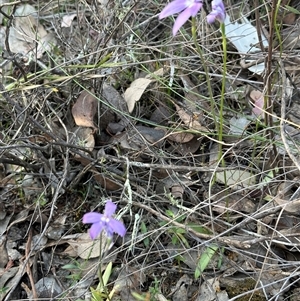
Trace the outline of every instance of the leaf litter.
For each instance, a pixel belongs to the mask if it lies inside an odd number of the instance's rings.
[[[1,47],[4,51],[1,88],[0,145],[1,183],[0,206],[0,300],[45,298],[90,299],[104,292],[98,274],[105,275],[106,285],[112,300],[246,300],[252,297],[256,300],[291,300],[299,288],[297,266],[299,259],[299,170],[297,166],[299,145],[298,56],[298,2],[282,1],[278,19],[282,20],[283,55],[274,47],[271,74],[265,75],[268,71],[264,55],[270,42],[265,31],[259,35],[258,23],[252,22],[256,8],[248,4],[228,7],[225,29],[228,41],[228,55],[223,115],[219,115],[221,102],[222,52],[219,31],[212,27],[202,28],[198,38],[205,52],[202,58],[189,38],[180,33],[172,40],[165,40],[170,20],[158,21],[155,16],[160,9],[157,3],[108,3],[104,1],[25,4],[1,1],[1,15]],[[90,211],[101,212],[108,197],[117,202],[128,234],[123,239],[115,237],[109,242],[104,238],[92,241],[81,221],[84,214]],[[266,19],[260,17],[262,29],[271,32]],[[272,78],[273,88],[268,91],[267,76]],[[216,131],[222,121],[223,137]],[[190,33],[189,24],[185,24],[185,35]],[[177,43],[184,46],[179,52]]]

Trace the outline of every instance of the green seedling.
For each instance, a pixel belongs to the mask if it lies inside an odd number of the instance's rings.
[[[68,279],[70,279],[76,282],[80,281],[82,277],[82,268],[80,264],[76,261],[74,261],[74,263],[69,264],[62,266],[62,269],[69,270],[70,270],[71,274],[65,277]]]
[[[141,227],[140,225],[141,232],[142,234],[146,234],[148,231],[146,224],[143,222],[141,222]],[[146,248],[149,247],[150,242],[149,237],[145,237],[143,240],[143,243]]]
[[[219,247],[214,244],[209,245],[211,246],[206,247],[205,251],[203,253],[200,257],[198,261],[196,269],[194,275],[196,280],[197,279],[198,279],[206,268],[212,259]]]
[[[172,234],[171,235],[171,240],[173,245],[176,245],[180,243],[184,245],[184,246],[188,248],[190,247],[184,235],[186,234],[186,231],[182,228],[172,226],[168,228],[168,233]],[[186,215],[181,215],[177,217],[171,210],[166,210],[166,214],[171,218],[175,220],[175,221],[179,223],[184,221],[186,217]],[[162,222],[161,221],[160,226],[163,226],[167,224],[166,222]]]
[[[107,284],[111,275],[112,271],[112,262],[110,262],[107,266],[103,274],[104,275],[100,275],[101,278],[98,285],[96,289],[90,288],[91,289],[92,297],[92,301],[102,301],[107,299],[110,301],[114,293],[114,291],[112,290],[109,295],[107,289]]]

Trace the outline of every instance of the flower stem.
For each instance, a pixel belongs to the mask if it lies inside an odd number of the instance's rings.
[[[223,130],[223,114],[225,95],[226,80],[227,66],[227,44],[226,38],[225,27],[224,23],[221,23],[221,27],[220,25],[222,35],[222,39],[223,57],[223,72],[221,90],[220,106],[219,111],[219,124],[218,139],[220,143],[219,144],[219,154],[218,158],[221,159],[222,155],[222,150]],[[223,161],[222,159],[222,163],[224,163]]]
[[[217,119],[214,113],[214,109],[216,105],[214,100],[213,93],[211,85],[211,81],[209,75],[208,69],[204,59],[203,52],[197,40],[196,25],[196,18],[194,17],[192,17],[192,36],[194,43],[200,58],[202,62],[202,66],[205,74],[208,91],[211,105],[211,111],[213,116],[215,127],[216,125],[216,131],[218,132],[219,127],[218,124]]]

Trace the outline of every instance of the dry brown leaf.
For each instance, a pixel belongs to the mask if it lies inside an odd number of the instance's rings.
[[[294,4],[289,0],[283,0],[279,2],[280,4],[280,8],[278,12],[277,19],[278,23],[281,23],[287,25],[291,25],[295,22],[296,18],[296,14],[295,13],[290,11],[287,8],[286,10],[286,5],[290,5],[293,7]],[[297,5],[296,4],[294,8],[297,9]]]
[[[163,73],[163,68],[160,69],[153,73],[153,75],[148,75],[144,78],[139,78],[133,81],[130,86],[131,87],[127,88],[124,94],[125,101],[126,101],[129,113],[132,113],[133,110],[136,102],[140,100],[141,97],[151,82],[155,81],[155,76],[161,76]]]
[[[117,294],[117,296],[122,297],[121,299],[117,298],[119,300],[125,300],[132,301],[130,300],[135,300],[137,299],[133,298],[131,293],[132,291],[136,291],[146,280],[145,275],[142,270],[141,267],[137,266],[134,267],[130,266],[125,267],[127,268],[122,269],[121,273],[118,276],[117,280],[115,280],[113,289],[114,293],[114,298]]]
[[[138,78],[132,82],[129,88],[127,88],[124,94],[125,101],[126,101],[129,113],[132,113],[133,110],[136,102],[139,101],[144,92],[148,86],[153,80],[152,79],[142,78]]]
[[[10,50],[15,53],[27,53],[31,51],[35,53],[35,58],[40,58],[45,51],[50,51],[53,45],[57,43],[53,35],[48,33],[35,17],[37,13],[34,7],[28,4],[25,4],[18,7],[15,14],[14,21],[14,26],[10,28],[9,40]]]
[[[70,14],[72,15],[67,15],[63,16],[61,24],[61,27],[70,27],[72,23],[72,22],[77,15],[78,14]]]
[[[97,106],[98,102],[95,96],[84,90],[81,93],[73,106],[72,110],[72,114],[74,118],[76,125],[86,127],[92,127],[93,129],[97,129],[97,128],[94,124],[93,120],[95,115],[97,111]]]
[[[286,14],[283,19],[283,24],[287,24],[290,25],[294,24],[295,20],[296,20],[296,16],[295,13],[291,12],[291,13]]]
[[[247,188],[252,186],[256,184],[256,177],[255,173],[247,171],[245,168],[241,168],[237,165],[235,169],[230,169],[214,173],[214,176],[216,176],[216,181],[219,183],[225,184],[230,187],[234,190],[238,190],[242,188]],[[217,167],[217,162],[221,162],[220,161],[218,157],[218,144],[216,143],[211,147],[210,151],[210,155],[209,159],[210,167],[213,168]]]
[[[201,142],[199,138],[195,137],[193,139],[186,143],[180,144],[180,147],[176,150],[183,155],[190,154],[192,154],[196,152],[199,148],[201,144]]]
[[[77,145],[81,147],[85,147],[87,150],[92,151],[93,151],[95,144],[94,134],[93,129],[90,128],[80,127],[74,131],[75,140]]]
[[[124,117],[123,114],[128,112],[126,103],[124,99],[116,89],[112,86],[107,83],[104,83],[102,89],[102,94],[103,96],[110,106],[110,107],[120,118]]]
[[[260,116],[263,112],[264,102],[264,94],[257,90],[252,90],[250,94],[251,102],[254,107],[252,110],[252,111],[256,116]]]
[[[275,202],[281,207],[283,208],[283,210],[289,213],[299,213],[300,211],[300,199],[296,199],[291,201],[282,199],[277,197],[274,197]]]
[[[194,138],[194,135],[190,133],[187,133],[182,132],[178,133],[173,133],[169,134],[167,138],[168,140],[180,143],[186,143],[190,141]]]
[[[184,192],[184,188],[179,184],[175,184],[175,185],[171,187],[171,192],[172,196],[176,199],[182,199]]]
[[[113,244],[108,244],[108,240],[106,236],[101,234],[101,238],[93,240],[91,239],[89,234],[87,233],[83,233],[75,240],[69,240],[68,243],[72,248],[73,249],[67,249],[70,254],[78,256],[83,259],[86,259],[99,257],[106,252],[111,248]],[[100,239],[102,239],[101,244],[100,246]],[[65,250],[64,254],[67,251]],[[100,248],[101,245],[101,250]]]
[[[151,121],[159,125],[168,125],[168,121],[171,119],[172,115],[170,110],[168,107],[161,105],[159,105],[152,113],[150,120]]]
[[[177,105],[175,104],[176,109],[179,116],[183,123],[189,128],[195,130],[201,131],[208,132],[208,129],[200,124],[197,120],[194,120],[192,116],[191,116],[187,113],[181,108]]]

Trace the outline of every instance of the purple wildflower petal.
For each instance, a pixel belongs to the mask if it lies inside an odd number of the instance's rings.
[[[162,19],[171,15],[174,14],[178,13],[182,11],[186,8],[187,8],[186,3],[186,1],[182,0],[176,0],[170,3],[163,9],[159,15],[159,19]]]
[[[213,0],[211,4],[212,4],[212,10],[218,9],[216,8],[218,7],[224,12],[225,12],[225,8],[224,4],[222,0]]]
[[[183,25],[191,16],[191,11],[188,9],[187,9],[180,13],[175,22],[173,26],[173,31],[172,29],[173,35],[174,36],[175,36],[179,30]]]
[[[86,213],[83,217],[83,223],[91,223],[92,225],[89,232],[92,239],[94,239],[101,233],[99,232],[105,231],[107,236],[110,238],[112,237],[114,232],[118,234],[123,237],[126,233],[126,229],[122,222],[118,221],[111,216],[115,213],[117,206],[110,200],[108,200],[105,205],[104,214],[102,214],[94,212]]]
[[[123,223],[115,219],[111,219],[109,223],[109,225],[112,230],[112,231],[116,233],[122,237],[124,237],[126,233],[126,229]]]
[[[103,216],[104,215],[99,213],[93,212],[88,213],[84,214],[82,222],[85,224],[88,223],[95,224],[93,223],[98,223],[101,219]]]
[[[201,3],[195,3],[194,5],[190,7],[185,9],[182,13],[180,13],[175,22],[173,28],[173,35],[175,36],[178,31],[187,20],[192,16],[194,17],[198,12],[201,9],[202,5]]]
[[[110,217],[115,213],[117,206],[110,200],[108,200],[105,205],[104,214],[104,216],[109,217]]]
[[[195,1],[195,4],[194,2],[193,6],[190,7],[192,11],[191,14],[192,17],[195,17],[201,8],[202,8],[203,4],[204,3]]]
[[[99,223],[93,223],[89,231],[89,233],[91,237],[92,240],[93,238],[93,240],[98,236],[105,226],[105,224],[101,222],[97,222]]]

